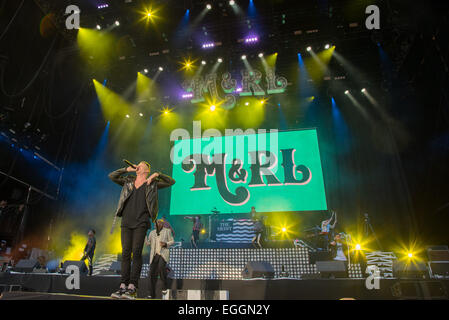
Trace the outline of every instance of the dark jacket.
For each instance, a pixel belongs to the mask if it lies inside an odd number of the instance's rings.
[[[84,251],[85,255],[89,256],[93,256],[94,254],[95,249],[96,245],[96,241],[95,237],[90,238],[89,236],[88,241],[84,249]]]
[[[145,182],[145,188],[146,202],[148,210],[150,214],[151,220],[153,223],[156,221],[158,213],[158,189],[162,189],[170,186],[176,183],[174,179],[166,175],[159,173],[158,178],[154,179],[149,185]],[[131,194],[134,187],[136,176],[128,175],[130,176],[123,176],[128,174],[127,168],[123,168],[115,171],[109,174],[109,178],[114,182],[118,184],[123,187],[121,192],[120,197],[115,215],[114,222],[112,227],[111,232],[112,233],[116,221],[116,217],[121,217],[123,212],[124,204]]]

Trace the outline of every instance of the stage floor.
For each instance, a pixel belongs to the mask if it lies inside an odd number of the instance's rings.
[[[251,280],[208,280],[186,279],[170,279],[170,286],[171,290],[203,290],[207,291],[222,290],[229,291],[229,300],[336,300],[344,298],[350,298],[367,300],[404,299],[448,299],[449,285],[449,280],[424,280],[384,279],[380,280],[380,290],[367,290],[364,279],[321,279],[299,280],[295,279]],[[21,292],[36,293],[54,293],[76,295],[78,299],[82,298],[89,299],[105,299],[120,286],[120,276],[80,276],[80,290],[68,290],[65,285],[66,275],[50,274],[0,273],[0,285],[21,285]],[[139,283],[138,298],[145,298],[148,294],[148,279],[142,278]],[[20,292],[5,294],[5,297],[13,297],[20,298]],[[39,295],[35,296],[31,295],[23,295],[23,299],[37,299]],[[43,299],[55,299],[58,297],[44,295]],[[59,299],[71,297],[60,296]],[[157,295],[157,299],[162,297]]]

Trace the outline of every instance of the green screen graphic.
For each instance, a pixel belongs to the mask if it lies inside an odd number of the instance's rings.
[[[243,213],[250,212],[252,205],[260,212],[318,211],[327,209],[326,198],[316,129],[236,135],[220,137],[177,140],[172,150],[174,158],[172,176],[176,181],[171,190],[170,215],[185,215],[208,214],[215,209],[222,214]]]

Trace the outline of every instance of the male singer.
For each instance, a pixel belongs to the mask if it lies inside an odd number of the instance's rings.
[[[137,296],[138,281],[140,277],[142,264],[142,251],[147,231],[151,227],[150,218],[153,223],[156,221],[158,212],[158,189],[166,188],[174,184],[175,180],[168,176],[158,172],[154,173],[150,176],[151,168],[149,163],[142,161],[137,166],[133,165],[129,167],[117,170],[109,174],[109,179],[123,187],[121,193],[116,213],[116,217],[122,217],[121,226],[122,259],[121,268],[121,284],[119,290],[110,295],[114,298],[129,299],[135,299]],[[125,176],[127,173],[135,172],[137,176]]]

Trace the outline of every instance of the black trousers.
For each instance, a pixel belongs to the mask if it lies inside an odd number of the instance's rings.
[[[92,253],[93,254],[85,255],[83,256],[80,261],[86,261],[84,260],[88,259],[88,263],[89,273],[87,274],[92,275],[93,269],[93,258],[94,254]]]
[[[150,279],[149,284],[149,288],[150,296],[153,298],[157,297],[156,296],[156,286],[158,277],[158,275],[162,282],[162,290],[166,290],[167,288],[167,272],[166,263],[165,261],[160,255],[156,254],[153,258],[152,262],[150,266],[149,277]]]
[[[132,283],[137,289],[140,277],[142,265],[142,252],[147,229],[146,225],[145,227],[139,227],[131,229],[124,227],[121,228],[122,257],[121,268],[121,283],[123,283],[127,286]]]

